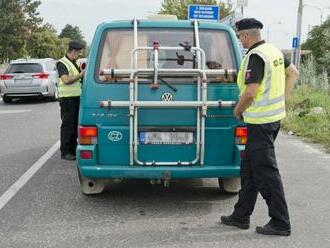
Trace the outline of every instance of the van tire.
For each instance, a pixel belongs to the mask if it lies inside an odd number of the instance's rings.
[[[12,98],[11,97],[3,96],[3,102],[6,103],[11,103],[12,102]]]
[[[105,187],[103,180],[99,179],[95,179],[87,178],[81,175],[78,168],[78,173],[80,185],[82,193],[86,195],[90,195],[101,194],[103,191]]]
[[[237,194],[241,188],[241,182],[240,177],[235,177],[231,178],[218,178],[219,186],[221,194],[222,193],[224,193]]]

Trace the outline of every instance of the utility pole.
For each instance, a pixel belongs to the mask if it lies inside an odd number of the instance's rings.
[[[292,62],[298,69],[299,67],[301,50],[301,35],[302,23],[303,5],[303,0],[299,0],[298,12],[297,17],[297,27],[296,32],[297,42],[297,46],[294,48],[292,56]]]
[[[244,7],[247,7],[248,3],[248,0],[237,0],[237,3],[236,8],[239,7],[240,7],[240,9],[242,17],[244,17]]]

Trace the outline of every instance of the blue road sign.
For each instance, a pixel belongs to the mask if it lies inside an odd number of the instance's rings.
[[[188,19],[191,20],[196,20],[194,19],[201,20],[213,21],[217,22],[219,20],[220,16],[220,7],[216,5],[189,5],[188,8]]]
[[[292,48],[297,48],[298,46],[298,41],[299,41],[298,37],[293,37],[292,42]]]

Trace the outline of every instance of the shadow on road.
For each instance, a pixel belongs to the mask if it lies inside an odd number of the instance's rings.
[[[23,98],[25,99],[17,98],[13,99],[12,102],[8,103],[0,102],[0,104],[5,105],[11,106],[12,105],[35,105],[42,104],[50,102],[55,102],[55,101],[49,98],[45,98],[35,97],[33,98]]]
[[[144,197],[149,197],[154,200],[158,198],[171,198],[179,200],[186,200],[203,201],[210,198],[214,200],[228,199],[236,195],[231,194],[220,194],[219,189],[215,183],[207,185],[204,184],[205,180],[199,179],[193,179],[171,180],[168,189],[161,184],[154,185],[150,184],[149,180],[136,180],[131,179],[116,183],[112,183],[107,186],[103,194],[96,196],[88,196],[88,198],[102,198],[106,199],[108,198],[120,200],[121,199],[138,197],[136,198]]]

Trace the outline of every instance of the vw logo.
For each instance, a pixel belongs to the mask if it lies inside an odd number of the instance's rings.
[[[167,92],[163,94],[161,98],[163,102],[169,102],[173,100],[173,95],[171,93]]]
[[[110,141],[117,142],[121,140],[122,140],[123,136],[121,132],[117,131],[111,131],[110,133],[109,131],[108,137]]]

